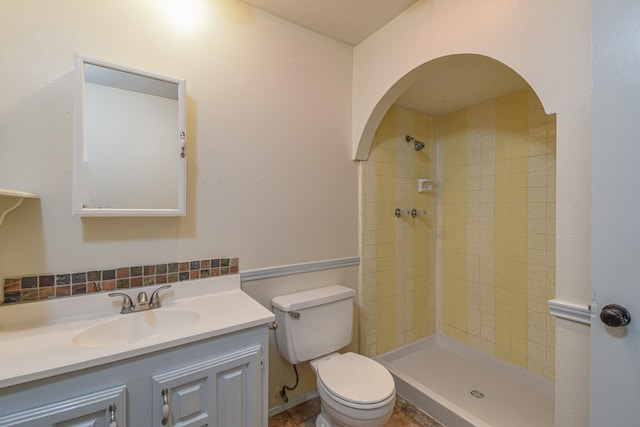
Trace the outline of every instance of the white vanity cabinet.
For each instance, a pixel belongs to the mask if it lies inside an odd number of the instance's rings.
[[[0,426],[43,427],[94,427],[211,426],[267,426],[267,397],[268,329],[266,324],[236,332],[168,348],[157,348],[144,354],[42,379],[0,389]]]

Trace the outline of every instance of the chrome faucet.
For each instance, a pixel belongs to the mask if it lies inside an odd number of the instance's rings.
[[[159,295],[160,290],[171,288],[171,285],[164,285],[154,290],[149,301],[146,292],[143,291],[138,294],[137,298],[137,302],[134,306],[132,299],[128,294],[120,292],[110,293],[107,295],[111,297],[118,296],[123,297],[123,304],[120,313],[125,314],[153,309],[161,307]]]

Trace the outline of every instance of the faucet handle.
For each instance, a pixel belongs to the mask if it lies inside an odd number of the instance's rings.
[[[117,292],[113,293],[109,293],[108,296],[111,297],[119,296],[123,297],[123,302],[121,310],[121,314],[131,313],[134,309],[133,303],[129,295],[120,292]]]
[[[159,291],[170,288],[173,285],[164,285],[154,290],[154,291],[151,296],[151,298],[149,304],[151,308],[157,308],[161,306],[160,301],[159,295]]]
[[[146,292],[143,291],[139,293],[137,297],[138,305],[147,305],[148,301],[148,298]]]

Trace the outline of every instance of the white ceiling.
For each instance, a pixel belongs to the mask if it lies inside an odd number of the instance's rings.
[[[257,8],[342,42],[352,45],[358,44],[419,0],[239,0]]]
[[[517,74],[502,64],[489,58],[476,55],[458,55],[439,59],[425,65],[423,77],[398,98],[396,105],[433,115],[440,115],[483,102],[527,87],[527,83]],[[257,8],[336,40],[355,46],[419,0],[239,0]]]

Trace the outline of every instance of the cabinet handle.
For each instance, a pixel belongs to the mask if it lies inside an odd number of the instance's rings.
[[[162,411],[163,418],[162,419],[162,424],[163,426],[168,424],[169,420],[170,408],[168,398],[168,390],[167,388],[163,388],[161,392],[163,400]]]
[[[112,403],[109,407],[109,418],[110,418],[109,422],[108,427],[117,427],[116,414],[116,405]]]

